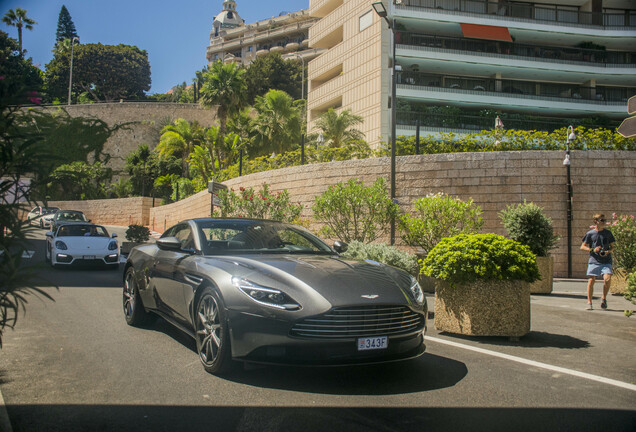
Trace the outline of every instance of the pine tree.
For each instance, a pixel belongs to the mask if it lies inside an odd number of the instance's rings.
[[[72,40],[73,38],[78,36],[76,29],[69,12],[63,4],[59,15],[56,36],[56,42],[68,39]]]

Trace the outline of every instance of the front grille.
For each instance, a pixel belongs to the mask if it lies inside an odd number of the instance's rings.
[[[292,327],[289,335],[297,337],[323,339],[335,339],[407,334],[422,330],[424,326],[424,316],[415,312],[404,306],[362,306],[358,307],[340,307],[332,309],[325,314],[301,320]]]

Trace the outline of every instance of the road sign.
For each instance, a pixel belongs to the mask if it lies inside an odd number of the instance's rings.
[[[627,138],[636,137],[636,116],[626,118],[617,129],[618,133]],[[636,96],[632,96],[628,101],[627,108],[628,114],[636,114]]]

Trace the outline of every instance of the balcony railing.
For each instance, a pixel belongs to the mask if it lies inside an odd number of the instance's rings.
[[[636,10],[629,9],[612,12],[588,12],[580,11],[578,7],[574,6],[525,3],[519,2],[494,2],[475,0],[402,0],[401,7],[413,7],[446,11],[458,12],[470,14],[480,14],[518,19],[587,26],[599,26],[616,28],[627,27],[636,28]]]
[[[522,80],[514,80],[438,75],[417,72],[401,71],[396,76],[397,84],[425,87],[450,89],[455,91],[488,92],[504,95],[522,95],[540,98],[558,98],[572,101],[625,102],[632,96],[636,94],[636,88],[610,87],[599,86],[589,87],[572,84],[560,84]]]
[[[425,130],[435,130],[440,129],[478,131],[494,129],[494,119],[492,115],[485,116],[466,114],[456,115],[410,111],[397,111],[396,116],[398,125],[413,127],[418,125]],[[569,125],[577,126],[582,125],[589,127],[600,127],[612,129],[618,126],[619,122],[609,120],[604,124],[595,124],[588,118],[575,119],[569,118],[541,117],[510,118],[502,115],[502,119],[506,129],[523,130],[534,130],[551,132]]]
[[[454,50],[475,53],[495,54],[560,62],[578,62],[613,65],[636,65],[636,52],[629,52],[607,51],[595,49],[589,49],[570,47],[560,47],[529,45],[501,41],[495,42],[453,37],[441,37],[425,34],[406,32],[398,32],[396,36],[396,42],[401,45],[424,47],[447,50]]]

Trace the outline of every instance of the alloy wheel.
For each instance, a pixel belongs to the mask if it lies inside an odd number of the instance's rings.
[[[205,293],[198,305],[196,320],[196,335],[200,358],[204,365],[210,365],[215,362],[221,350],[223,342],[222,338],[223,334],[223,329],[219,313],[219,307],[217,301],[210,293]]]
[[[123,294],[123,306],[125,315],[127,320],[131,320],[133,316],[135,308],[135,299],[136,301],[134,274],[133,272],[129,271],[126,275],[124,283]]]

